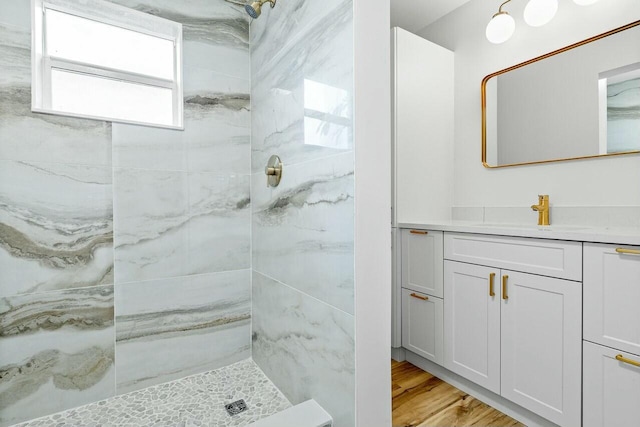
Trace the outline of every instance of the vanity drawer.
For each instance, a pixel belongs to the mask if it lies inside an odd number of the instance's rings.
[[[443,296],[443,232],[439,231],[407,229],[403,229],[401,237],[402,239],[402,248],[401,261],[402,267],[401,278],[402,288],[414,290],[425,294],[442,298]]]
[[[445,233],[444,246],[444,255],[445,259],[512,270],[529,273],[577,281],[582,281],[582,242],[558,241],[554,240],[485,235],[464,233]]]
[[[624,353],[617,350],[584,341],[583,354],[583,427],[640,426],[640,416],[637,409],[640,405],[640,366],[636,365],[640,360],[636,355]]]
[[[429,360],[441,365],[443,364],[443,299],[430,296],[407,289],[402,289],[402,346],[407,349]]]
[[[635,354],[640,356],[640,311],[637,306],[640,301],[640,247],[622,246],[603,244],[585,243],[584,248],[584,327],[584,339]]]

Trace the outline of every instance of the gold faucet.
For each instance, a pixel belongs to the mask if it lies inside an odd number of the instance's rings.
[[[549,216],[549,195],[538,195],[539,200],[537,205],[532,205],[531,209],[538,212],[538,226],[546,226],[550,225]]]

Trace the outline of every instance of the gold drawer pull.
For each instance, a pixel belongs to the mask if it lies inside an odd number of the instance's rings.
[[[415,293],[411,293],[410,296],[424,301],[428,300],[428,297],[419,295]]]
[[[508,299],[507,288],[507,281],[509,276],[507,275],[503,275],[502,278],[502,298],[503,300],[507,300]]]
[[[617,248],[616,251],[618,253],[623,254],[640,255],[640,250],[627,249],[621,248]]]
[[[615,356],[615,359],[621,362],[632,365],[638,367],[640,367],[640,362],[635,361],[624,357],[623,355],[619,354]]]
[[[410,233],[413,234],[427,235],[428,233],[427,231],[411,230],[410,229]]]
[[[490,273],[489,282],[489,294],[491,297],[495,296],[494,287],[494,285],[495,273]]]

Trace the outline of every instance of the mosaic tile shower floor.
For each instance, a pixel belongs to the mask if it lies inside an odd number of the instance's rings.
[[[16,427],[67,427],[150,426],[211,427],[244,426],[257,420],[281,411],[291,406],[289,402],[250,358],[219,369],[143,389],[16,425]],[[233,416],[227,414],[224,405],[243,398],[248,406],[246,411]]]

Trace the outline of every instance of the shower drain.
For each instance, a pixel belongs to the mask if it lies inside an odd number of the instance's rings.
[[[243,412],[247,410],[247,406],[244,400],[242,399],[241,399],[234,402],[225,405],[226,410],[230,416],[236,415]]]

